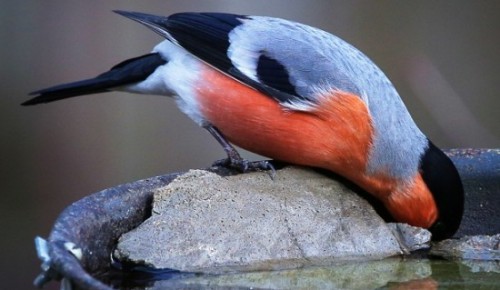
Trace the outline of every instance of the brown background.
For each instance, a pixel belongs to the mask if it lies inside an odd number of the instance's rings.
[[[121,60],[146,53],[161,39],[155,34],[138,24],[112,13],[113,9],[140,11],[164,15],[184,11],[220,11],[281,17],[306,23],[334,33],[356,46],[374,60],[392,80],[419,126],[438,145],[444,147],[500,147],[499,107],[500,61],[500,6],[498,1],[265,1],[196,1],[192,0],[172,1],[66,1],[31,1],[2,1],[0,9],[0,68],[1,168],[2,192],[0,196],[0,280],[4,289],[30,289],[31,281],[38,272],[38,265],[32,241],[35,235],[47,236],[54,220],[64,207],[90,193],[119,184],[165,173],[206,166],[225,155],[209,134],[195,125],[177,110],[172,100],[160,97],[113,93],[80,98],[29,108],[19,106],[27,97],[28,92],[55,84],[93,76],[108,69]]]

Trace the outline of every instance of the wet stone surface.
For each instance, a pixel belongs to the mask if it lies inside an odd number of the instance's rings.
[[[500,261],[500,234],[495,235],[486,235],[468,236],[457,239],[451,239],[442,241],[434,244],[430,252],[431,255],[452,259],[482,260],[487,261]],[[497,270],[500,274],[500,263],[497,266]]]

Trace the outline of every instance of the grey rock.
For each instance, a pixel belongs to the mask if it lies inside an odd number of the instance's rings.
[[[406,255],[410,253],[410,252],[422,249],[426,249],[430,247],[431,235],[430,231],[426,229],[412,226],[407,224],[399,223],[389,223],[388,225],[399,242]]]
[[[431,249],[430,254],[433,255],[451,259],[466,259],[490,261],[500,261],[500,234],[488,236],[490,235],[465,236],[459,239],[450,239],[435,243]]]
[[[174,180],[167,186],[155,190],[152,214],[142,225],[120,238],[115,254],[117,258],[144,264],[157,268],[169,268],[184,271],[215,273],[230,271],[248,271],[296,268],[308,265],[329,264],[333,261],[359,259],[376,259],[401,254],[402,250],[396,238],[385,222],[379,217],[368,203],[339,182],[308,169],[288,167],[278,172],[274,181],[264,172],[224,177],[202,170],[192,170]]]

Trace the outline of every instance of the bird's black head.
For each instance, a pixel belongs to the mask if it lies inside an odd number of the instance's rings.
[[[438,209],[438,218],[434,224],[428,229],[431,231],[433,240],[441,240],[452,237],[458,229],[460,225],[463,213],[464,203],[464,193],[461,179],[455,166],[449,158],[429,140],[429,146],[422,157],[420,167],[421,173],[424,181],[431,192],[432,193]]]

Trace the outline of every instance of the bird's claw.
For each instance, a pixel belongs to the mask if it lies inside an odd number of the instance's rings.
[[[227,158],[215,161],[212,166],[224,167],[229,168],[235,169],[243,173],[253,172],[258,171],[269,171],[270,178],[274,180],[276,175],[276,171],[274,167],[270,162],[265,160],[257,161],[251,161],[241,158],[233,158],[229,157]]]

